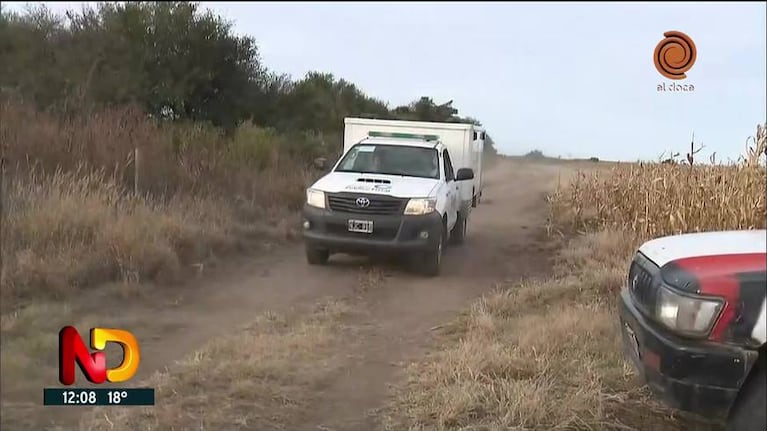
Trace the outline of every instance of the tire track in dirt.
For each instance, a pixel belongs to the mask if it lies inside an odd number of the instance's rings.
[[[315,394],[316,404],[285,428],[305,430],[347,430],[374,429],[378,423],[368,412],[384,405],[388,395],[388,385],[400,378],[401,362],[413,359],[424,352],[432,340],[432,327],[450,320],[473,299],[490,290],[499,281],[546,273],[550,267],[551,249],[543,238],[546,211],[544,196],[555,184],[562,165],[527,164],[504,159],[486,174],[486,186],[482,203],[472,212],[465,244],[447,248],[441,276],[427,279],[411,273],[403,266],[335,255],[327,266],[310,266],[305,261],[302,245],[276,247],[264,256],[254,259],[238,258],[216,270],[217,274],[180,287],[164,287],[147,290],[142,298],[117,301],[104,293],[91,298],[92,318],[101,326],[123,327],[131,330],[141,342],[142,361],[136,381],[144,380],[155,371],[173,367],[174,362],[193,352],[212,338],[232,332],[262,311],[305,307],[327,297],[347,300],[359,311],[350,323],[355,338],[345,345],[343,373],[333,376],[319,394]],[[27,414],[40,427],[55,423],[54,429],[74,429],[81,410],[35,409]],[[360,289],[360,275],[371,271],[385,276],[364,289]],[[53,385],[55,374],[40,376],[40,387]],[[50,322],[52,332],[69,322]]]
[[[359,331],[346,356],[351,358],[341,374],[322,393],[317,394],[318,404],[307,410],[313,413],[287,428],[301,430],[351,430],[376,429],[379,425],[374,411],[384,405],[389,394],[389,385],[402,378],[403,364],[424,354],[433,340],[431,329],[452,319],[474,299],[491,290],[497,282],[548,273],[553,250],[544,238],[546,214],[545,195],[555,183],[560,167],[502,162],[489,174],[483,202],[472,214],[465,244],[448,249],[443,261],[443,270],[439,278],[427,279],[395,270],[359,300],[355,307],[365,311],[356,323]]]

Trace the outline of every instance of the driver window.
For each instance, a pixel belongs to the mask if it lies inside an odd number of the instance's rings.
[[[454,174],[452,164],[447,150],[444,150],[443,155],[444,163],[444,167],[445,181],[448,182],[454,180]]]

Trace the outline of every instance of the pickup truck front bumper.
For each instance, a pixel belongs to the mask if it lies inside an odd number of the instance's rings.
[[[633,304],[628,289],[623,288],[620,295],[620,319],[624,354],[630,358],[643,379],[654,393],[672,407],[696,413],[705,417],[722,419],[726,416],[758,355],[756,351],[706,341],[681,338],[643,316]]]
[[[442,227],[442,218],[436,211],[426,215],[366,215],[335,211],[305,205],[303,209],[303,237],[307,246],[328,250],[332,253],[343,253],[368,255],[375,254],[395,254],[411,252],[423,252],[436,249]],[[348,220],[364,220],[373,222],[373,233],[348,232]]]

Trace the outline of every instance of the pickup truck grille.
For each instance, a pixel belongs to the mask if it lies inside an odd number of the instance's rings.
[[[386,196],[349,193],[328,194],[328,203],[331,210],[340,212],[369,215],[399,215],[403,213],[407,199],[403,199]],[[359,198],[363,199],[362,205],[357,204]]]
[[[637,254],[630,267],[628,279],[628,289],[635,304],[640,311],[647,315],[653,315],[655,310],[657,295],[657,284],[653,285],[653,278],[658,274],[658,267],[648,259],[641,254]]]

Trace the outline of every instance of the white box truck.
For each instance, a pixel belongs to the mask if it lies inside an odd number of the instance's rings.
[[[485,132],[483,128],[472,124],[410,121],[398,120],[384,120],[357,118],[345,118],[344,137],[344,153],[352,146],[372,133],[417,134],[435,136],[449,149],[455,171],[461,168],[471,168],[474,173],[474,180],[462,184],[461,196],[463,200],[470,200],[473,207],[478,206],[483,188],[482,161],[484,146]]]
[[[308,188],[303,213],[303,235],[309,264],[325,264],[332,253],[369,254],[386,253],[409,257],[419,270],[429,275],[438,275],[444,246],[448,243],[461,244],[465,236],[473,197],[478,197],[481,190],[476,179],[474,167],[481,173],[481,134],[485,132],[473,125],[347,118],[345,123],[344,152],[331,171]]]

